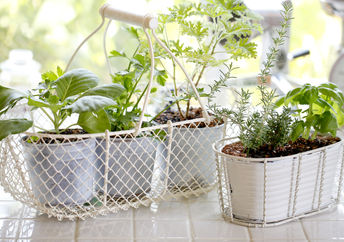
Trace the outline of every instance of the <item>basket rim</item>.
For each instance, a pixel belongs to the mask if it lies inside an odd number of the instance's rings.
[[[317,153],[333,147],[342,145],[344,148],[344,141],[342,138],[339,142],[315,149],[291,155],[285,156],[266,158],[262,157],[260,158],[242,157],[231,155],[226,154],[221,151],[223,147],[222,145],[221,148],[217,148],[220,143],[226,141],[231,140],[238,139],[238,137],[229,137],[231,138],[227,138],[221,139],[215,142],[212,146],[213,150],[217,155],[228,158],[236,160],[251,163],[249,162],[256,163],[260,163],[263,161],[269,162],[283,160],[289,158],[295,158],[304,155],[312,154],[313,153]]]
[[[64,139],[73,138],[81,139],[84,138],[91,138],[104,137],[108,134],[110,136],[118,136],[122,135],[133,134],[135,133],[135,129],[129,129],[131,130],[115,131],[112,132],[108,131],[108,130],[102,133],[82,134],[48,134],[36,132],[23,132],[22,134],[28,135],[29,136],[33,136],[51,138],[66,138]],[[182,121],[171,123],[164,124],[154,125],[150,127],[141,128],[139,133],[152,131],[158,129],[165,129],[170,127],[174,127],[182,130],[183,129],[196,129],[194,128],[181,128],[177,126],[199,122],[206,122],[206,118],[196,118],[198,119],[194,119]],[[213,127],[216,127],[223,126],[224,124],[224,123]]]

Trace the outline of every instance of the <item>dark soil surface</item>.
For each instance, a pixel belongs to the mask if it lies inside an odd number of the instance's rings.
[[[223,153],[230,155],[242,157],[261,158],[265,158],[280,157],[285,156],[292,155],[303,152],[312,150],[339,142],[341,139],[337,137],[323,136],[319,136],[314,140],[299,138],[294,142],[290,141],[287,145],[282,147],[278,147],[277,149],[273,149],[267,145],[264,146],[260,149],[247,155],[241,142],[236,142],[225,146],[222,150]]]
[[[170,119],[172,123],[177,122],[188,120],[196,119],[198,118],[202,118],[202,109],[200,108],[195,108],[191,107],[189,111],[189,116],[183,119],[180,115],[178,111],[173,110],[169,109],[164,112],[153,121],[155,121],[160,124],[166,124]],[[184,125],[181,127],[186,128],[196,128],[213,127],[219,124],[221,124],[224,122],[221,120],[214,119],[208,126],[205,122],[197,122],[189,124]],[[210,112],[209,115],[213,115]],[[185,113],[182,114],[185,116]]]
[[[35,137],[28,137],[24,140],[27,141],[31,142],[29,143],[44,144],[48,144],[65,143],[76,142],[83,139],[73,138],[68,139],[60,138],[56,138],[42,137],[39,139],[37,141]],[[86,131],[85,131],[81,129],[69,129],[59,133],[62,135],[72,135],[87,134]],[[52,132],[40,132],[43,134],[52,134],[56,135],[56,133],[51,131]]]

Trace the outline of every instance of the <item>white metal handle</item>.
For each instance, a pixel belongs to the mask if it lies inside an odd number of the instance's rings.
[[[101,15],[103,17],[128,23],[131,24],[136,25],[143,28],[156,29],[158,26],[158,19],[155,17],[149,14],[145,15],[141,15],[128,12],[118,9],[113,5],[108,3],[106,3],[100,8],[99,12]]]

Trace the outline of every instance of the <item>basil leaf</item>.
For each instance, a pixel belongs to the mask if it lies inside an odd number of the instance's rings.
[[[110,121],[106,112],[102,109],[96,112],[84,112],[79,115],[78,124],[81,127],[87,132],[90,133],[101,133],[111,129]]]
[[[93,112],[101,109],[109,106],[116,105],[115,101],[109,98],[101,96],[84,96],[86,97],[82,97],[75,102],[70,105],[67,106],[63,109],[71,110],[72,113]]]
[[[1,114],[5,113],[8,109],[13,107],[17,102],[26,96],[26,94],[17,90],[9,88],[2,86],[0,86],[0,114]]]
[[[27,130],[31,127],[32,127],[33,123],[32,121],[25,119],[11,119],[9,120],[0,120],[0,140],[1,140],[7,137],[8,135],[21,133]]]
[[[68,97],[76,95],[86,91],[98,85],[99,80],[97,76],[91,72],[85,69],[79,69],[75,69],[70,71],[66,73],[60,77],[55,81],[56,87],[56,91],[58,96],[62,102]]]
[[[83,95],[84,96],[101,96],[110,98],[114,99],[121,95],[123,93],[124,89],[122,85],[118,84],[108,84],[110,85],[105,85],[97,87],[95,87],[86,91]]]

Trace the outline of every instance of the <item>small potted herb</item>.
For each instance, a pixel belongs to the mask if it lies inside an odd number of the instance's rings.
[[[291,19],[292,7],[290,1],[285,1],[283,5],[282,15],[284,19],[277,33],[259,78],[262,82],[258,87],[260,95],[260,105],[252,109],[250,102],[251,92],[241,89],[236,107],[231,109],[218,107],[215,103],[210,103],[210,109],[220,117],[226,117],[231,125],[238,129],[238,138],[224,139],[215,143],[214,149],[218,157],[219,181],[221,206],[225,217],[248,225],[262,225],[278,223],[320,210],[332,204],[334,183],[338,164],[342,158],[342,154],[338,155],[342,150],[342,141],[335,136],[338,129],[343,123],[344,113],[342,108],[344,103],[343,93],[333,84],[323,84],[318,87],[307,84],[291,91],[284,97],[275,102],[276,98],[275,90],[266,87],[266,77],[270,75],[272,64],[287,34],[287,28]],[[229,65],[228,72],[222,74],[222,78],[210,87],[212,91],[216,92],[226,85],[226,81],[230,78],[233,67]],[[286,106],[281,110],[276,109],[283,104]]]
[[[116,84],[97,86],[99,80],[97,76],[85,69],[75,69],[65,73],[59,67],[56,74],[50,71],[41,75],[43,80],[37,89],[24,93],[4,87],[0,87],[2,99],[0,110],[4,113],[14,106],[20,99],[26,99],[29,106],[44,116],[43,126],[39,125],[41,120],[29,121],[24,119],[20,120],[1,120],[0,125],[9,127],[1,130],[1,138],[14,134],[20,133],[28,129],[32,126],[44,131],[39,133],[30,133],[21,139],[22,144],[34,195],[40,202],[51,206],[84,204],[94,196],[94,181],[96,173],[96,165],[95,140],[82,135],[87,132],[91,133],[104,131],[108,122],[104,109],[105,107],[116,104],[113,99],[120,95],[123,91],[123,86]],[[72,121],[71,115],[75,113],[78,117],[77,122],[71,123],[68,127],[62,128],[67,120]],[[48,131],[45,127],[47,119],[54,129]],[[83,129],[70,129],[74,126],[78,126]]]
[[[259,26],[254,23],[255,16],[245,5],[234,1],[210,1],[206,0],[199,3],[184,3],[173,6],[168,13],[159,16],[160,25],[157,32],[165,44],[180,61],[188,68],[191,78],[201,97],[209,96],[201,86],[201,81],[209,68],[220,68],[226,61],[247,58],[256,56],[256,44],[248,38],[255,31],[259,30]],[[197,122],[174,126],[169,172],[169,186],[190,189],[196,189],[200,186],[207,186],[215,182],[215,172],[214,155],[207,151],[211,144],[222,136],[223,123],[221,119],[213,119],[212,123]],[[189,84],[178,87],[181,75],[174,59],[161,49],[160,57],[157,61],[159,66],[163,67],[166,71],[166,78],[171,81],[173,85],[165,107],[153,120],[160,124],[165,124],[169,121],[177,122],[202,118],[202,109],[192,107],[192,103],[196,96]],[[157,49],[162,48],[157,45]]]
[[[140,197],[149,193],[151,189],[151,185],[158,144],[158,140],[153,138],[153,135],[148,132],[141,132],[135,137],[133,132],[124,132],[123,135],[115,134],[110,136],[110,142],[103,139],[99,140],[100,145],[98,146],[97,151],[100,170],[97,189],[101,193],[106,193],[112,198],[122,198],[126,199]],[[112,76],[113,83],[123,85],[125,90],[121,95],[116,98],[116,104],[105,109],[110,121],[109,126],[109,131],[133,131],[137,123],[142,112],[140,105],[142,98],[146,95],[148,88],[148,82],[145,82],[147,73],[151,68],[149,56],[145,53],[140,43],[136,50],[131,56],[119,51],[113,50],[110,57],[115,58],[120,58],[128,62],[127,69],[114,73]],[[154,80],[158,80],[159,85],[165,85],[161,80],[165,74],[163,71],[157,71]],[[130,27],[128,30],[139,42],[139,36],[136,29]],[[108,162],[106,156],[106,143],[109,142],[108,151],[109,153]],[[157,92],[157,87],[152,87],[151,93]],[[108,166],[108,174],[105,173],[106,161]],[[149,124],[143,123],[144,127]]]

